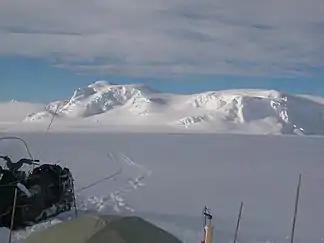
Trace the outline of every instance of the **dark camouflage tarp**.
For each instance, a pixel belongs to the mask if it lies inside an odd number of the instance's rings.
[[[110,216],[84,215],[75,219],[55,225],[43,231],[35,233],[28,237],[25,243],[153,243],[181,243],[181,241],[174,236],[141,218],[132,216],[128,217]]]

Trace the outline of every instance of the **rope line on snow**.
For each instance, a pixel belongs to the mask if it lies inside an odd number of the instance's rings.
[[[75,191],[76,192],[84,191],[85,190],[95,186],[99,184],[103,183],[103,182],[113,178],[122,173],[122,170],[123,172],[121,165],[118,170],[114,173],[108,176],[98,180],[86,186],[80,188]],[[108,155],[112,160],[113,162],[117,163],[117,162],[114,157],[110,152]]]

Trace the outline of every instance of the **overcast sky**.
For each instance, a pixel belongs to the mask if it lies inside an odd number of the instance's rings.
[[[243,75],[268,75],[272,76],[293,75],[311,75],[324,68],[324,0],[318,0],[139,0],[1,0],[0,5],[0,56],[15,56],[44,58],[55,66],[80,71],[90,71],[94,73],[130,76],[185,75],[216,75],[220,74]]]

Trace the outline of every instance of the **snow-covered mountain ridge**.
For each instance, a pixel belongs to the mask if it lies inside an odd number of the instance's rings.
[[[218,132],[233,132],[259,134],[305,134],[324,135],[324,98],[281,93],[275,90],[261,90],[249,89],[214,91],[185,95],[156,92],[143,85],[137,84],[119,85],[111,84],[105,81],[97,81],[85,87],[75,90],[70,98],[66,100],[51,102],[42,109],[27,115],[24,123],[33,124],[41,122],[49,122],[55,114],[55,123],[64,124],[101,125],[101,127],[124,126],[134,125],[144,127],[160,127],[193,131],[200,131],[213,133]]]

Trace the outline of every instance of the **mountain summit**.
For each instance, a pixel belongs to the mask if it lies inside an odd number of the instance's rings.
[[[246,89],[234,90],[212,91],[185,95],[156,92],[141,84],[118,85],[103,81],[97,81],[89,85],[75,90],[69,99],[52,102],[46,105],[43,110],[31,113],[24,119],[24,123],[31,124],[42,122],[47,123],[55,115],[55,122],[61,125],[68,124],[80,125],[90,127],[94,126],[99,129],[108,129],[112,127],[141,127],[145,130],[150,128],[169,129],[215,133],[219,132],[226,133],[273,134],[301,134],[324,135],[324,98],[288,94],[273,90]]]

